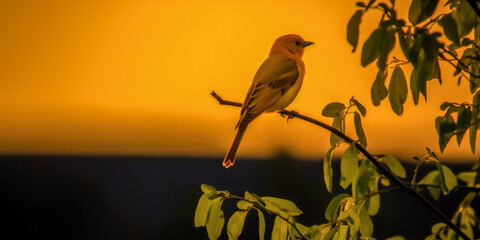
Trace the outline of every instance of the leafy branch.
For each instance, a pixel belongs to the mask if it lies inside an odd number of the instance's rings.
[[[471,239],[463,232],[445,215],[436,207],[421,195],[413,188],[407,185],[397,177],[386,167],[381,163],[370,153],[357,141],[346,135],[341,131],[327,124],[313,118],[306,116],[294,111],[284,110],[277,112],[283,116],[285,115],[288,116],[288,119],[297,118],[311,123],[327,130],[344,140],[345,142],[349,143],[357,149],[387,177],[391,181],[396,185],[403,191],[411,195],[426,207],[432,211],[436,215],[447,225],[460,236],[464,239]],[[243,105],[237,102],[223,100],[219,95],[212,91],[211,94],[218,102],[219,104],[240,107]]]

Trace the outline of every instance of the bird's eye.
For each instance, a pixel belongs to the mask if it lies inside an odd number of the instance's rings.
[[[295,43],[298,47],[300,44],[300,43],[297,39],[297,41],[295,41]]]

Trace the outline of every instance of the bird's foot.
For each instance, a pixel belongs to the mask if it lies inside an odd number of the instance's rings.
[[[287,124],[289,120],[295,118],[295,115],[299,113],[295,111],[291,111],[283,110],[280,113],[280,115],[283,117],[287,117]]]

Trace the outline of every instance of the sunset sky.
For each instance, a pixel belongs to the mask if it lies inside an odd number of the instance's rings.
[[[188,156],[224,156],[235,134],[234,128],[239,116],[239,108],[218,105],[208,92],[214,90],[227,100],[242,101],[257,69],[267,56],[272,43],[278,36],[295,33],[316,44],[306,49],[304,60],[307,72],[300,94],[289,108],[329,123],[331,119],[321,116],[321,111],[326,104],[335,101],[346,103],[353,96],[366,106],[368,113],[363,121],[369,144],[368,149],[375,153],[387,153],[406,158],[424,154],[425,146],[439,152],[434,124],[435,117],[441,114],[439,107],[443,101],[472,101],[466,81],[458,88],[451,67],[442,64],[443,85],[439,86],[438,81],[430,81],[428,87],[428,104],[422,99],[416,108],[409,94],[403,117],[396,117],[386,99],[379,108],[373,106],[370,99],[370,88],[376,73],[375,63],[363,69],[360,64],[360,50],[352,54],[346,39],[347,22],[356,9],[354,1],[329,1],[323,0],[219,1],[58,1],[45,0],[41,1],[1,1],[0,8],[0,154],[58,154]],[[329,132],[296,119],[287,122],[276,114],[263,115],[250,125],[239,151],[239,157],[269,157],[282,148],[301,158],[321,158],[329,147]],[[442,158],[473,160],[466,137],[460,148],[452,138]],[[360,43],[364,41],[378,24],[379,12],[371,12],[363,20],[360,31]],[[399,15],[405,18],[409,6],[399,6]],[[402,57],[398,45],[392,55]],[[409,77],[411,67],[403,69]],[[354,132],[351,128],[346,132],[354,137]]]

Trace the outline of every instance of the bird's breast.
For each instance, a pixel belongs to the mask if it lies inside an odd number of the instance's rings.
[[[300,71],[298,78],[294,85],[289,88],[278,100],[277,102],[267,109],[266,108],[266,112],[271,112],[284,109],[290,105],[296,97],[301,87],[303,82],[304,72]]]

